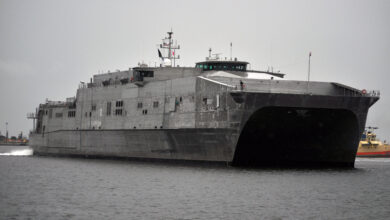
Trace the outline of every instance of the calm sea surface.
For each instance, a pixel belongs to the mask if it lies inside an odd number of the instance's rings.
[[[319,170],[285,169],[247,169],[217,166],[186,165],[110,160],[44,157],[22,156],[31,154],[31,150],[26,147],[8,147],[0,146],[0,219],[390,219],[390,159],[357,159],[355,169],[342,170],[336,169]]]

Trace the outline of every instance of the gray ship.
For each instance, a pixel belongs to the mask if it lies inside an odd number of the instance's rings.
[[[175,60],[181,58],[174,53],[180,48],[172,39],[171,31],[159,47],[168,54],[158,51],[163,63],[157,67],[150,67],[144,64],[127,70],[94,75],[90,83],[81,83],[74,98],[69,98],[64,102],[47,101],[39,106],[29,117],[34,119],[34,129],[30,135],[30,145],[36,155],[112,157],[142,159],[220,162],[237,166],[288,165],[353,167],[360,138],[365,126],[368,110],[379,98],[379,93],[368,92],[337,83],[283,80],[284,74],[267,71],[248,70],[248,63],[231,58],[220,59],[210,54],[205,61],[196,63],[195,67],[180,67],[175,65]],[[250,76],[257,74],[256,79]]]

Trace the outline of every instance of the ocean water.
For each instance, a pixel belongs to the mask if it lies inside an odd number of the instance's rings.
[[[8,147],[0,146],[0,219],[390,219],[390,159],[357,159],[355,169],[248,169],[218,166],[193,165],[94,159],[46,157],[31,156],[32,152],[28,147]]]

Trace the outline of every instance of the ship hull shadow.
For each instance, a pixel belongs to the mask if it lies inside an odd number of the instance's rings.
[[[323,109],[307,108],[285,107],[264,107],[254,112],[247,121],[240,134],[232,163],[235,166],[249,166],[253,167],[262,166],[300,167],[301,166],[306,167],[309,165],[312,167],[353,167],[359,138],[359,126],[358,121],[354,113],[348,110],[340,109]]]

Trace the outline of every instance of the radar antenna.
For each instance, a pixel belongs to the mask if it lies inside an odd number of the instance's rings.
[[[177,66],[175,64],[176,59],[180,59],[180,55],[177,55],[175,51],[180,49],[180,45],[178,45],[176,39],[174,43],[172,36],[173,34],[172,30],[169,32],[167,32],[168,36],[163,39],[162,40],[162,44],[160,44],[160,48],[168,51],[166,56],[162,55],[160,51],[159,50],[159,55],[162,60],[165,61],[165,59],[168,59],[170,63],[163,63],[167,66],[171,66],[172,64],[172,59],[173,61],[173,67]]]
[[[209,48],[209,56],[207,57],[206,58],[207,61],[216,60],[220,60],[220,55],[223,53],[216,53],[212,54],[212,48]]]

